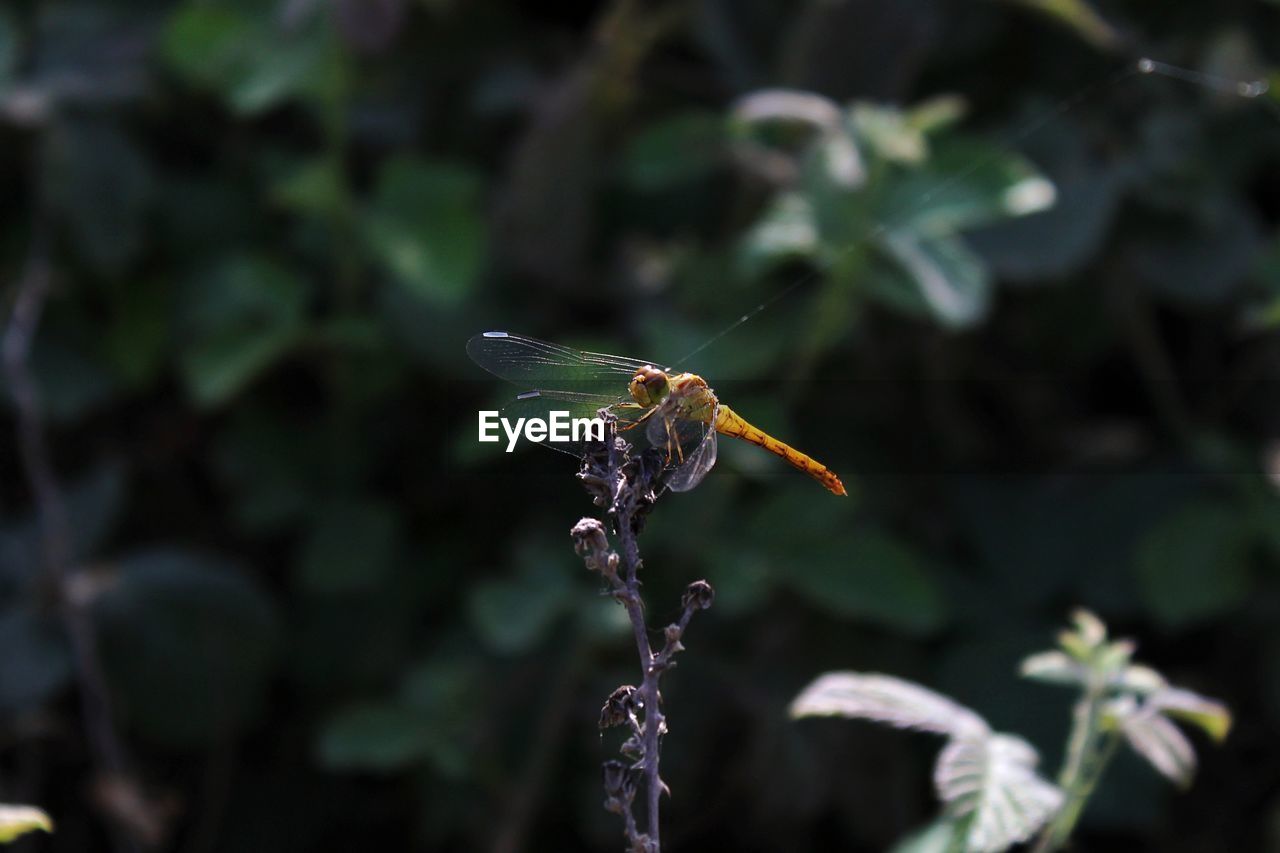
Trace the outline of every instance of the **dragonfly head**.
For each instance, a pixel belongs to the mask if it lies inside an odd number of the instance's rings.
[[[670,388],[669,379],[666,373],[651,366],[646,366],[637,370],[629,385],[629,391],[632,398],[639,404],[643,406],[650,406],[659,404],[670,394]]]

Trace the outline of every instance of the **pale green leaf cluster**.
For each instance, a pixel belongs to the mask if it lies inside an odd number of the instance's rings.
[[[1173,720],[1192,723],[1220,742],[1230,729],[1231,717],[1226,705],[1188,690],[1170,686],[1159,672],[1131,661],[1136,645],[1129,640],[1109,640],[1105,623],[1086,610],[1075,611],[1071,628],[1059,634],[1059,648],[1030,655],[1021,664],[1021,674],[1035,680],[1079,688],[1080,693],[1067,746],[1067,757],[1056,785],[1037,774],[1038,755],[1031,745],[1018,736],[994,732],[979,714],[928,688],[887,675],[837,671],[820,676],[798,695],[790,707],[792,717],[835,716],[870,720],[903,729],[931,732],[949,738],[934,767],[934,785],[945,807],[942,818],[895,847],[895,853],[992,853],[1040,836],[1036,851],[1058,850],[1064,845],[1117,744],[1124,743],[1166,777],[1182,786],[1190,783],[1196,768],[1195,749]]]
[[[792,716],[842,716],[875,721],[906,729],[926,731],[949,737],[934,767],[935,788],[946,809],[950,829],[944,833],[947,847],[959,843],[965,850],[983,853],[1002,850],[1030,838],[1053,816],[1063,801],[1063,792],[1036,772],[1038,757],[1033,747],[1020,737],[993,732],[981,716],[948,698],[922,686],[886,675],[842,672],[824,674],[804,690],[791,705]]]
[[[1160,773],[1181,786],[1190,785],[1196,766],[1195,747],[1174,724],[1173,719],[1196,725],[1218,742],[1225,738],[1232,721],[1227,706],[1189,690],[1170,686],[1159,672],[1131,661],[1136,645],[1128,640],[1108,640],[1106,627],[1094,614],[1079,609],[1073,616],[1074,627],[1059,636],[1060,649],[1032,655],[1022,662],[1022,675],[1045,682],[1075,686],[1096,697],[1100,710],[1100,728],[1103,733],[1117,732],[1130,747]]]
[[[33,806],[0,804],[0,843],[6,844],[25,834],[38,830],[53,832],[53,823],[47,813]]]
[[[740,166],[777,189],[742,242],[741,257],[746,275],[759,275],[788,260],[801,259],[827,272],[830,286],[908,314],[924,316],[948,328],[968,328],[984,319],[991,301],[992,277],[985,261],[966,243],[963,232],[1047,209],[1055,202],[1056,188],[1019,156],[952,131],[965,109],[963,100],[941,96],[906,110],[861,101],[845,107],[813,93],[771,89],[747,95],[736,104],[731,121],[731,148]]]

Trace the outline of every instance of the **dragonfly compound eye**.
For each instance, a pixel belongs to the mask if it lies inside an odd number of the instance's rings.
[[[668,377],[664,372],[650,366],[646,366],[637,370],[629,385],[629,390],[632,397],[636,402],[642,405],[652,405],[658,403],[667,396],[668,388]]]

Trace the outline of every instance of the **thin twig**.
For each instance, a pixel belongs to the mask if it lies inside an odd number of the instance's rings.
[[[540,800],[548,790],[547,779],[553,768],[553,761],[563,739],[565,725],[569,718],[575,692],[584,662],[584,646],[575,642],[558,663],[558,675],[553,686],[548,691],[541,717],[530,740],[531,748],[524,766],[513,789],[505,799],[508,805],[491,848],[492,853],[515,853],[526,848],[530,824]]]
[[[30,367],[30,353],[52,285],[47,219],[38,201],[32,219],[30,244],[2,344],[4,369],[15,405],[18,449],[23,470],[32,494],[39,531],[40,552],[44,572],[56,596],[57,610],[70,644],[78,684],[86,736],[95,765],[105,778],[128,782],[128,763],[123,746],[115,732],[105,680],[91,623],[81,603],[71,594],[72,532],[69,518],[45,438],[37,384]],[[117,849],[136,850],[134,840],[127,833],[115,835]]]
[[[1147,389],[1150,400],[1164,424],[1178,441],[1186,445],[1190,444],[1194,431],[1193,417],[1178,383],[1175,367],[1163,340],[1149,302],[1132,281],[1117,279],[1114,291],[1114,297],[1127,331],[1127,340],[1137,369]]]

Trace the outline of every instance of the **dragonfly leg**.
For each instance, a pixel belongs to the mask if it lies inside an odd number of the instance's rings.
[[[672,420],[669,418],[664,421],[667,437],[667,460],[669,464],[672,454],[672,450],[673,444],[675,449],[677,457],[680,463],[684,463],[683,449],[679,441],[674,438],[672,434]]]
[[[649,408],[643,415],[618,429],[619,432],[624,432],[635,428],[645,422],[657,411],[657,406]]]

